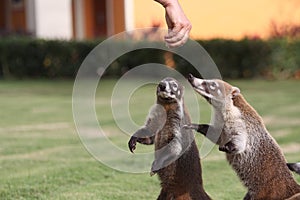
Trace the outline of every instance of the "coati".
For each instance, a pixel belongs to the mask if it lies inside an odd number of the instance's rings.
[[[195,91],[205,98],[213,106],[213,117],[211,125],[205,124],[194,124],[186,125],[185,128],[192,128],[205,135],[214,142],[219,145],[219,150],[226,152],[226,158],[241,180],[248,190],[244,200],[281,200],[289,198],[294,199],[299,199],[300,187],[294,179],[287,165],[283,154],[279,146],[266,129],[261,117],[246,101],[238,88],[231,85],[221,80],[202,80],[189,75],[188,79]]]
[[[191,123],[190,117],[183,101],[184,87],[176,80],[172,78],[165,78],[158,84],[156,93],[157,97],[156,104],[151,110],[144,126],[134,133],[128,143],[129,148],[132,153],[136,149],[136,142],[144,144],[155,144],[155,159],[152,165],[151,171],[151,175],[157,173],[161,182],[161,191],[158,197],[158,200],[203,200],[211,199],[204,190],[203,185],[201,167],[199,154],[192,131],[188,129],[182,129],[182,125]]]

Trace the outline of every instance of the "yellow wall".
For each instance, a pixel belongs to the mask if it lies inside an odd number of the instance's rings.
[[[193,26],[191,34],[193,38],[205,38],[205,39],[217,37],[221,37],[238,39],[247,35],[251,36],[256,35],[266,37],[270,29],[270,24],[272,20],[280,23],[285,22],[300,23],[300,0],[252,0],[250,1],[240,0],[179,0],[186,14],[191,21]],[[163,23],[163,27],[166,27],[164,17],[164,9],[157,3],[152,0],[134,0],[135,6],[135,25],[137,28],[148,27],[155,22],[159,22]]]

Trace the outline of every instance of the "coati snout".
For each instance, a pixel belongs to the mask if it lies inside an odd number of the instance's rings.
[[[222,102],[228,100],[228,98],[233,98],[239,94],[240,92],[239,88],[231,86],[227,83],[221,80],[217,79],[213,79],[209,80],[196,78],[191,74],[189,74],[188,80],[193,87],[195,91],[205,98],[209,103],[213,105],[217,105]]]

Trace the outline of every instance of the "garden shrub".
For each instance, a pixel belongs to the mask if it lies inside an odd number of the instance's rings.
[[[47,40],[22,37],[4,37],[0,39],[0,78],[74,78],[81,64],[85,58],[97,45],[101,43],[101,40],[85,41],[77,41]],[[270,78],[289,78],[300,71],[300,40],[279,39],[275,40],[255,40],[245,39],[237,41],[233,40],[215,39],[211,40],[198,41],[210,55],[218,67],[221,73],[223,78],[253,78],[257,77]],[[186,75],[189,73],[197,74],[196,69],[183,58],[166,51],[154,49],[142,49],[129,52],[121,56],[112,62],[105,72],[103,76],[119,77],[129,70],[137,66],[148,63],[157,63],[166,64],[177,69],[181,74]],[[130,43],[120,41],[120,45],[131,45]]]

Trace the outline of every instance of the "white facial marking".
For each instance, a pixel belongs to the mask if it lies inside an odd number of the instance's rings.
[[[194,78],[193,82],[193,86],[196,87],[203,87],[201,86],[204,81],[202,79]]]
[[[222,94],[220,89],[217,90],[218,95],[222,96],[220,95]]]
[[[205,93],[208,98],[213,99],[215,97],[211,94],[209,94]]]
[[[210,89],[213,90],[217,89],[216,88],[215,86],[211,85],[210,84]]]
[[[171,81],[170,84],[172,87],[173,91],[177,92],[176,91],[178,90],[178,86],[176,82],[175,81]]]
[[[215,82],[217,88],[218,87],[219,89],[219,83],[217,82]]]
[[[166,82],[166,89],[164,89],[168,92],[170,92],[170,86],[168,82]]]

